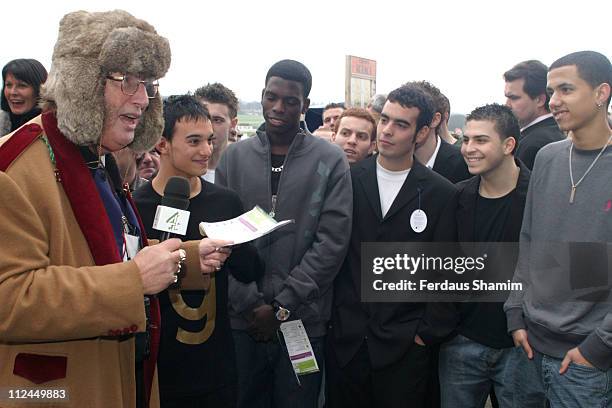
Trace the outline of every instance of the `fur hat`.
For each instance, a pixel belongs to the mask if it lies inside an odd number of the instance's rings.
[[[69,140],[78,145],[98,144],[102,132],[105,116],[104,88],[107,74],[114,72],[135,74],[145,78],[157,79],[164,76],[170,65],[171,56],[169,44],[166,38],[159,36],[151,25],[121,10],[90,13],[82,10],[65,15],[60,22],[58,39],[54,49],[51,69],[47,80],[41,90],[41,103],[44,110],[52,109],[56,111],[58,127]],[[150,99],[148,108],[144,111],[135,133],[131,148],[137,151],[149,150],[157,141],[163,132],[162,100],[159,92],[154,99]]]

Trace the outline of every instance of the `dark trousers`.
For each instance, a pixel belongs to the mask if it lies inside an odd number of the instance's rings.
[[[245,331],[233,330],[238,377],[238,408],[317,408],[325,365],[324,355],[325,337],[310,337],[309,339],[319,367],[320,372],[300,376],[298,382],[284,344],[280,343],[276,337],[274,341],[256,342]]]
[[[427,408],[427,386],[430,375],[430,347],[414,345],[397,361],[391,365],[377,370],[372,369],[366,341],[349,363],[343,367],[339,365],[332,347],[328,347],[329,352],[326,366],[327,370],[328,408],[342,408],[346,407],[357,408],[400,408]]]
[[[428,408],[440,408],[441,406],[440,386],[439,379],[439,356],[440,346],[437,344],[431,346],[430,363],[430,368],[429,379],[427,389],[428,402],[427,404]]]

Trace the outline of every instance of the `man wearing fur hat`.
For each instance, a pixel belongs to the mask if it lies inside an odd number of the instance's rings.
[[[159,309],[155,295],[174,281],[181,266],[185,274],[182,284],[197,287],[203,281],[201,274],[218,270],[227,257],[227,253],[215,249],[227,243],[206,239],[183,245],[176,238],[149,247],[126,187],[122,188],[119,174],[111,154],[128,146],[137,151],[150,150],[161,134],[163,123],[157,80],[165,74],[170,64],[170,51],[168,41],[157,34],[152,26],[122,11],[100,13],[74,12],[62,18],[48,81],[41,94],[43,114],[0,141],[0,213],[3,244],[0,248],[0,362],[0,385],[13,389],[56,390],[62,406],[139,407],[158,405],[155,366],[159,337]],[[7,406],[25,400],[11,400],[0,394],[0,405]]]

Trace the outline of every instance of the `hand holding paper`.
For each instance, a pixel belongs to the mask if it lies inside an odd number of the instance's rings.
[[[199,252],[201,270],[203,274],[212,273],[221,269],[225,261],[231,253],[231,249],[226,247],[232,245],[234,242],[223,240],[217,240],[208,238],[204,238],[200,242],[198,250]]]

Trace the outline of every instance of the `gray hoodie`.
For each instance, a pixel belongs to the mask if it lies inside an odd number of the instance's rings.
[[[508,320],[508,330],[527,329],[530,345],[541,353],[561,359],[569,349],[577,347],[586,359],[599,369],[606,370],[612,366],[612,297],[611,293],[612,229],[612,147],[608,147],[577,188],[574,203],[569,203],[571,188],[569,172],[569,139],[544,146],[537,155],[529,186],[520,239],[520,252],[514,281],[523,282],[523,292],[512,292],[504,307]],[[582,151],[574,148],[571,161],[575,184],[582,177],[601,149]]]
[[[246,329],[248,325],[242,314],[259,305],[276,301],[291,311],[291,319],[302,319],[308,334],[314,337],[324,335],[331,312],[332,299],[332,284],[345,256],[351,231],[352,219],[352,188],[348,163],[343,152],[336,146],[300,130],[289,148],[279,182],[275,207],[275,220],[295,219],[295,223],[284,227],[254,242],[265,267],[264,277],[258,283],[244,284],[230,279],[229,286],[230,317],[233,329]],[[216,183],[238,192],[246,210],[258,205],[267,212],[272,210],[271,177],[271,156],[269,140],[264,131],[258,131],[257,135],[228,147],[216,169]]]

